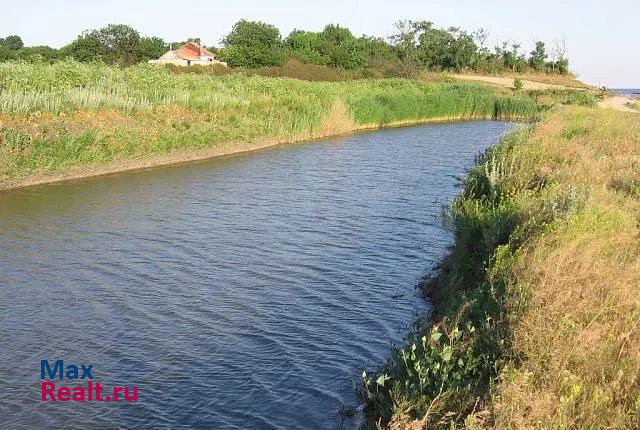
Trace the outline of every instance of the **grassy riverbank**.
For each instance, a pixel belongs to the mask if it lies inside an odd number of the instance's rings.
[[[640,257],[638,216],[640,209],[640,115],[594,108],[566,107],[555,109],[535,126],[522,126],[489,151],[467,177],[463,194],[451,208],[452,223],[457,227],[455,248],[443,263],[438,276],[424,285],[436,308],[432,323],[417,331],[380,374],[366,376],[370,428],[380,423],[393,429],[418,428],[578,429],[601,428],[627,429],[640,427],[640,304]]]
[[[84,176],[199,158],[247,150],[279,143],[338,134],[354,130],[403,123],[468,119],[504,119],[529,118],[538,111],[530,96],[468,83],[425,83],[413,80],[394,79],[341,82],[308,82],[292,79],[237,75],[220,76],[173,73],[166,68],[141,65],[123,69],[101,65],[68,61],[52,64],[0,63],[0,188],[76,176]]]

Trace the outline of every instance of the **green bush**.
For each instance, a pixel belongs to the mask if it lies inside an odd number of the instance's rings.
[[[231,46],[224,49],[221,54],[220,58],[232,67],[251,68],[266,66],[277,66],[283,64],[284,60],[284,55],[281,49],[264,49],[241,46]]]

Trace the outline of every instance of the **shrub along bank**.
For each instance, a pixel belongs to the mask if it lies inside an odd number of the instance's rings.
[[[424,323],[378,374],[364,374],[367,421],[366,427],[468,429],[490,428],[507,429],[542,428],[553,429],[640,428],[640,291],[640,223],[640,117],[634,113],[624,113],[580,107],[565,107],[553,110],[537,125],[519,127],[485,154],[466,179],[463,193],[451,207],[451,218],[456,228],[456,245],[435,279],[424,283],[436,310],[430,321]]]
[[[0,63],[0,188],[54,176],[88,175],[97,173],[96,167],[110,166],[108,171],[137,167],[131,161],[142,160],[146,166],[174,160],[166,157],[179,153],[188,159],[217,155],[209,150],[225,146],[224,153],[254,148],[248,144],[265,145],[330,135],[364,128],[423,121],[473,119],[520,119],[532,117],[538,111],[535,102],[526,94],[500,93],[486,86],[463,83],[427,83],[403,79],[363,80],[344,82],[310,82],[291,79],[241,75],[217,76],[206,74],[175,74],[166,68],[144,65],[121,69],[98,64],[68,61],[51,64]],[[204,151],[191,158],[190,151]]]

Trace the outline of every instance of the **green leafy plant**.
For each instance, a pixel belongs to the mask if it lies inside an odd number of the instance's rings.
[[[2,141],[7,148],[12,151],[21,151],[27,148],[31,143],[31,136],[27,133],[18,129],[6,128],[2,131],[1,138],[2,136]]]
[[[514,89],[517,91],[523,90],[524,84],[523,80],[519,78],[515,78],[514,81]]]

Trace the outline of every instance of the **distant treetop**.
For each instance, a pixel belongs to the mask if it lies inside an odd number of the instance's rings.
[[[489,34],[484,28],[470,33],[457,27],[439,28],[429,21],[402,20],[395,23],[395,33],[386,38],[354,35],[349,28],[330,23],[320,32],[295,29],[284,39],[277,27],[263,22],[240,19],[222,40],[223,48],[207,47],[231,66],[251,69],[281,65],[289,59],[309,64],[348,70],[373,69],[386,76],[416,76],[419,70],[446,71],[475,71],[481,73],[521,73],[527,71],[562,74],[569,74],[569,62],[566,56],[566,40],[556,39],[550,51],[542,40],[537,42],[527,58],[517,42],[501,42],[492,49],[488,46]],[[55,61],[68,57],[85,62],[96,61],[123,66],[127,66],[159,57],[169,50],[170,46],[179,46],[186,42],[169,43],[158,37],[143,36],[131,26],[120,24],[110,24],[102,28],[85,31],[69,44],[59,50],[45,46],[25,48],[21,38],[15,34],[0,38],[0,61],[15,59],[30,61]],[[200,44],[200,38],[188,39]]]

